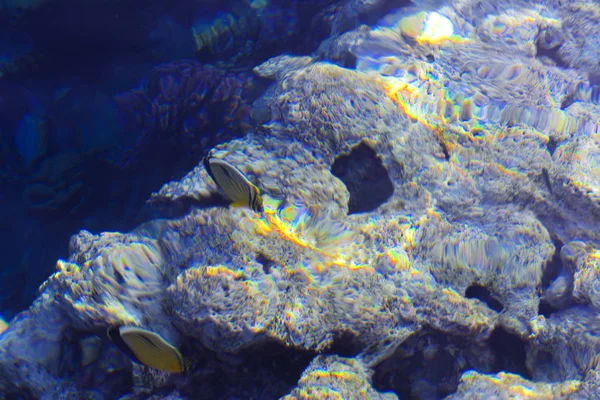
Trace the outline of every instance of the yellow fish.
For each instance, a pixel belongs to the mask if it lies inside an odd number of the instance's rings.
[[[169,343],[157,333],[137,327],[110,327],[107,332],[108,336],[113,342],[118,347],[132,358],[136,362],[155,369],[161,370],[166,372],[179,373],[183,372],[185,368],[185,364],[182,356],[178,349]]]
[[[264,209],[263,206],[263,200],[260,194],[258,187],[251,183],[242,172],[224,160],[215,158],[210,155],[204,158],[204,166],[211,177],[222,191],[227,195],[234,205],[247,207],[258,213],[262,213]]]

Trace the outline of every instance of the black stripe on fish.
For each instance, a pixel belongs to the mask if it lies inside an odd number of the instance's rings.
[[[114,327],[109,327],[107,331],[107,335],[112,342],[122,351],[126,354],[134,361],[140,364],[143,364],[137,357],[128,345],[122,338],[120,334],[120,327],[116,327],[112,326]]]

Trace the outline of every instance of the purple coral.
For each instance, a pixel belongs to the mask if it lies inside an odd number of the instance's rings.
[[[127,126],[134,134],[134,142],[121,160],[121,166],[138,164],[142,158],[157,151],[164,152],[167,148],[173,156],[179,155],[197,161],[205,149],[221,141],[243,133],[250,125],[250,111],[247,99],[253,88],[253,82],[250,76],[244,73],[226,72],[217,68],[192,61],[180,61],[161,65],[153,69],[149,77],[140,88],[117,95],[115,98]]]

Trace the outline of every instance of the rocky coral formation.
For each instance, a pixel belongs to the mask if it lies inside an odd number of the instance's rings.
[[[350,398],[363,399],[394,400],[398,398],[392,393],[379,393],[368,385],[368,373],[360,363],[351,359],[346,359],[336,356],[318,356],[308,367],[303,374],[298,383],[298,388],[294,389],[291,394],[283,397],[284,400],[320,399],[343,399]]]
[[[544,399],[568,399],[580,387],[580,382],[572,381],[557,384],[545,383],[533,383],[526,380],[515,374],[501,373],[494,375],[481,374],[474,371],[467,371],[461,378],[461,383],[456,394],[449,396],[447,400],[457,400],[480,399],[492,397],[511,398]]]
[[[129,233],[77,234],[71,241],[71,255],[43,285],[39,300],[0,336],[0,392],[40,397],[55,394],[58,382],[83,396],[98,382],[80,384],[81,375],[61,367],[67,362],[92,368],[109,382],[127,382],[118,393],[133,398],[199,398],[284,398],[288,399],[361,398],[425,398],[478,399],[492,396],[540,398],[585,398],[598,391],[598,247],[598,106],[577,93],[590,85],[589,73],[550,65],[536,54],[536,42],[552,49],[549,29],[567,22],[549,8],[530,9],[522,5],[486,10],[477,27],[470,22],[476,4],[465,1],[438,10],[455,24],[455,34],[440,41],[425,40],[425,34],[408,36],[398,24],[403,15],[393,12],[376,27],[363,27],[333,39],[315,59],[281,57],[255,69],[275,82],[253,108],[262,125],[246,136],[217,147],[212,154],[238,167],[264,193],[264,215],[243,208],[207,207],[205,201],[218,188],[200,164],[181,180],[167,183],[151,200],[164,205],[186,202],[196,205],[179,218],[150,221]],[[105,342],[97,353],[83,340],[116,325],[137,325],[154,331],[179,347],[191,366],[182,375],[167,375],[114,357],[111,377],[106,371],[106,353],[115,349]],[[384,171],[393,190],[373,207],[352,213],[355,193],[373,170]],[[344,59],[347,53],[357,58],[356,69],[321,61]],[[340,157],[349,157],[338,178]],[[226,393],[216,387],[227,379]]]

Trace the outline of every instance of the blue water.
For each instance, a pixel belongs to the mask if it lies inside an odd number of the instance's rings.
[[[469,161],[469,151],[451,153],[435,123],[446,120],[456,123],[447,131],[470,144],[487,141],[482,131],[492,125],[510,132],[497,137],[515,153],[531,149],[537,153],[512,154],[498,163],[498,168],[482,167],[481,175],[505,174],[516,182],[540,183],[539,197],[506,199],[491,182],[480,194],[483,209],[491,204],[493,207],[514,201],[514,213],[531,207],[541,226],[564,206],[567,211],[588,204],[569,193],[570,187],[585,188],[585,174],[558,171],[573,180],[563,184],[546,166],[563,162],[560,157],[553,157],[558,139],[567,141],[568,128],[575,125],[584,138],[600,131],[597,119],[587,118],[591,108],[578,111],[578,101],[597,107],[600,81],[597,62],[598,47],[592,40],[581,40],[581,46],[564,50],[576,40],[563,41],[563,34],[553,26],[554,12],[549,1],[547,17],[533,36],[529,20],[534,12],[507,24],[482,18],[515,7],[527,8],[518,1],[453,3],[458,8],[473,3],[472,20],[462,25],[457,22],[455,34],[473,38],[475,29],[486,39],[475,45],[464,65],[459,52],[446,58],[427,52],[427,43],[412,49],[419,64],[439,67],[453,77],[445,81],[437,78],[433,67],[426,79],[395,65],[392,56],[409,52],[397,43],[411,43],[409,28],[401,33],[403,41],[390,39],[387,29],[410,9],[437,9],[442,1],[408,0],[0,0],[0,319],[8,321],[29,307],[39,294],[38,288],[56,270],[56,260],[68,260],[70,238],[83,229],[96,234],[110,231],[127,232],[149,220],[173,215],[146,202],[167,182],[180,179],[198,164],[211,148],[251,132],[278,112],[265,106],[273,92],[272,82],[252,72],[254,67],[277,55],[312,55],[319,62],[415,81],[413,92],[396,89],[396,104],[417,127],[430,128],[441,148],[433,157],[444,167],[423,166],[417,186],[426,187],[428,179],[437,180],[436,173],[449,173],[443,190],[435,191],[426,211],[433,216],[460,214],[459,221],[448,219],[448,226],[453,226],[439,235],[475,235],[471,220],[453,208],[469,208],[476,173],[464,166],[494,165],[492,150]],[[467,368],[487,373],[510,372],[535,382],[545,381],[546,358],[554,357],[547,371],[560,370],[558,360],[571,354],[559,347],[537,352],[534,333],[521,337],[491,318],[488,326],[494,332],[486,339],[472,339],[477,346],[485,341],[486,349],[471,348],[471,339],[446,333],[461,329],[436,332],[435,323],[406,339],[395,353],[373,370],[372,385],[382,391],[392,391],[403,398],[426,399],[454,393]],[[196,382],[207,383],[206,392],[197,398],[239,398],[226,395],[229,387],[250,388],[270,399],[272,393],[288,394],[318,352],[314,349],[298,349],[288,343],[260,343],[229,358],[230,355],[184,342],[182,347],[196,364],[186,376],[173,378],[173,387],[156,389],[156,393],[185,389],[195,393]],[[126,356],[109,343],[102,326],[47,329],[61,345],[55,375],[85,390],[102,392],[106,399],[128,392],[140,382],[134,382]],[[329,169],[348,189],[348,214],[374,212],[394,195],[395,183],[411,175],[403,163],[389,176],[381,155],[369,146],[369,139],[354,147],[350,154],[337,154]],[[531,220],[486,221],[484,250],[473,244],[473,265],[480,259],[494,259],[494,252],[529,243]],[[539,253],[549,251],[550,239],[556,248],[551,261],[545,260],[541,299],[556,278],[566,274],[561,249],[560,233],[578,232],[581,227],[573,221],[551,222],[560,234],[551,234]],[[325,354],[353,357],[369,343],[345,324],[336,325],[336,338]],[[54,310],[43,318],[35,315],[36,309],[15,319],[8,333],[31,329],[26,323],[30,317],[38,325],[32,337],[23,335],[34,353],[53,340],[37,333],[53,322]],[[494,317],[508,314],[488,282],[471,282],[463,297],[485,303]],[[539,325],[571,303],[572,288],[539,304]],[[515,45],[515,66],[506,69],[515,73],[502,75],[504,87],[498,84],[493,56],[505,67],[506,51],[493,48],[496,45]],[[9,365],[30,380],[27,368],[42,370],[48,366],[36,360],[46,356],[43,350]],[[572,310],[567,309],[564,326],[570,327],[570,312],[579,317],[597,314],[593,300],[578,298]],[[343,33],[357,33],[363,24],[373,30],[352,49],[344,49]],[[86,344],[103,356],[96,367],[86,363],[85,340],[102,338],[100,344]],[[544,83],[542,100],[533,105],[521,100],[539,99],[540,91],[530,94],[527,71]],[[463,92],[475,93],[475,88],[494,89],[472,98],[488,100],[488,107],[475,107],[470,99],[462,104]],[[521,125],[548,137],[547,143],[532,141],[530,135],[519,139],[514,128]],[[15,382],[11,398],[35,398],[28,392],[36,384]],[[275,262],[260,252],[256,261],[268,271]],[[381,268],[399,269],[394,248],[383,259],[395,262]],[[383,214],[412,205],[396,202],[381,208]],[[577,25],[563,15],[564,26],[577,38]],[[370,119],[374,113],[348,99],[357,116],[363,109]],[[560,101],[553,96],[571,84],[573,91]],[[413,255],[425,264],[439,248],[432,245],[431,254]],[[391,85],[381,92],[382,100],[393,100]],[[509,247],[494,239],[511,232]],[[532,160],[539,161],[539,171],[522,166]],[[304,132],[325,135],[328,125]],[[572,378],[570,371],[557,373],[557,381]],[[567,80],[567,72],[581,74],[581,81]],[[592,336],[595,331],[583,322],[581,331]],[[369,106],[380,99],[365,98],[358,103]],[[326,109],[327,95],[313,102]],[[409,102],[402,95],[423,95],[422,98]],[[577,164],[577,157],[564,156],[565,162]],[[537,67],[526,68],[523,54]],[[589,300],[592,310],[576,309]],[[592,190],[581,196],[597,200]],[[560,70],[561,78],[553,81],[553,71]],[[58,387],[55,393],[67,393],[69,388]],[[445,295],[457,293],[449,284]],[[260,379],[247,373],[261,370]],[[439,279],[445,285],[443,263]],[[434,96],[444,100],[444,110]],[[539,335],[547,340],[549,329]],[[568,238],[585,241],[589,236]],[[486,196],[499,196],[487,203]]]
[[[184,112],[189,106],[181,95],[169,103],[162,97],[154,103],[167,102],[170,109],[160,117],[148,112],[149,103],[137,102],[126,95],[137,91],[152,91],[147,86],[167,75],[170,63],[187,60],[200,68],[209,64],[215,65],[220,74],[233,71],[240,82],[248,75],[252,67],[284,49],[293,52],[309,52],[328,31],[314,32],[310,41],[299,34],[309,20],[305,15],[311,3],[324,7],[326,2],[290,2],[283,8],[274,3],[259,19],[247,1],[91,1],[81,2],[66,0],[0,2],[0,225],[2,229],[0,240],[0,315],[8,319],[27,307],[36,296],[38,287],[54,269],[56,260],[67,257],[69,237],[83,228],[93,232],[126,231],[155,215],[145,203],[151,193],[167,181],[179,178],[194,166],[207,149],[225,138],[242,134],[246,128],[226,122],[226,113],[196,108],[193,116],[179,122],[176,112]],[[205,46],[199,47],[194,35],[226,24],[238,26],[236,35],[219,30]],[[194,149],[177,145],[178,135],[185,130],[193,133]],[[175,78],[174,87],[181,87],[188,71],[183,69]],[[244,96],[255,97],[260,94],[260,83],[250,82],[255,92]],[[210,91],[213,81],[206,79],[204,90]],[[149,116],[162,118],[162,122],[151,120]]]

